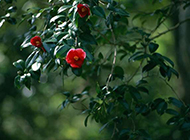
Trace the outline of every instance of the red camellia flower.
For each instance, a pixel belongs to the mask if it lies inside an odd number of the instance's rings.
[[[32,45],[38,48],[40,48],[45,52],[46,52],[45,48],[44,48],[40,37],[38,36],[36,36],[32,38],[31,39],[30,41]]]
[[[77,49],[70,49],[67,54],[66,58],[66,62],[73,68],[80,68],[81,67],[83,63],[85,58],[86,58],[86,54],[83,49],[79,48]]]
[[[86,15],[90,15],[90,10],[88,5],[86,4],[78,4],[77,7],[78,8],[77,11],[78,12],[80,17],[82,18],[86,16]]]

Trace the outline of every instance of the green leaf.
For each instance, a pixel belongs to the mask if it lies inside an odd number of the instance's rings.
[[[100,133],[104,128],[105,130],[105,127],[107,127],[111,121],[108,121],[107,123],[102,126],[99,130]]]
[[[95,38],[90,34],[86,33],[83,33],[79,35],[79,37],[83,42],[88,44],[92,44],[96,45],[97,43]]]
[[[35,52],[36,51],[32,52],[26,60],[25,63],[25,67],[28,68],[33,64],[39,55],[39,51]]]
[[[126,135],[129,135],[131,130],[129,129],[124,129],[120,131],[119,136],[120,137],[122,137]]]
[[[190,123],[185,122],[185,124],[184,122],[180,128],[182,131],[189,131],[190,129]]]
[[[142,99],[142,98],[138,90],[135,88],[131,86],[130,85],[129,90],[131,95],[134,100],[137,101],[140,99]]]
[[[124,9],[116,8],[115,7],[114,11],[121,16],[128,17],[130,16],[128,12],[127,13]]]
[[[151,138],[147,131],[142,129],[139,129],[138,132],[142,137],[143,135],[144,140],[151,140]]]
[[[7,20],[7,22],[8,22],[13,25],[16,25],[17,23],[16,19],[11,17],[10,16]]]
[[[133,54],[133,55],[129,57],[129,61],[133,60],[137,57],[141,55],[144,55],[142,51],[139,51]]]
[[[176,111],[172,109],[168,109],[167,108],[166,113],[177,116],[178,115],[180,114]]]
[[[82,68],[72,68],[72,72],[77,76],[81,76],[82,72]]]
[[[178,120],[178,116],[177,118],[176,116],[171,118],[167,121],[167,125],[173,125],[177,123],[179,119]]]
[[[65,57],[70,48],[69,46],[65,44],[65,45],[62,46],[58,48],[56,46],[55,53],[56,57],[61,59]]]
[[[5,19],[2,19],[0,22],[0,29],[2,27],[5,21]]]
[[[8,8],[7,11],[11,13],[14,12],[16,12],[17,8],[16,6],[12,6]]]
[[[172,64],[170,65],[174,67],[174,62],[170,59],[164,56],[161,57],[168,62],[170,64]]]
[[[54,61],[52,60],[54,59],[50,59],[48,63],[44,65],[43,69],[43,73],[45,71],[49,72],[51,69],[52,71],[52,69],[55,65]]]
[[[99,6],[94,6],[91,10],[93,14],[103,18],[106,18],[105,12],[103,8]]]
[[[65,5],[61,6],[58,10],[58,14],[66,10],[67,10],[67,9],[72,7],[72,5]]]
[[[148,54],[144,54],[142,55],[141,55],[134,57],[133,58],[134,61],[139,60],[141,60],[150,56]]]
[[[147,72],[153,69],[157,64],[153,63],[154,62],[149,62],[148,64],[144,66],[142,71],[145,72]]]
[[[103,59],[104,57],[102,53],[100,52],[98,55],[99,60],[100,59]]]
[[[91,114],[89,114],[85,119],[84,124],[86,128],[87,126],[88,118],[89,118]]]
[[[47,52],[51,54],[51,53],[54,49],[55,48],[55,44],[53,43],[45,43],[44,41],[43,46]],[[53,41],[55,41],[55,39],[50,40]]]
[[[169,98],[169,102],[176,106],[176,107],[181,108],[184,106],[182,102],[173,97],[169,97],[168,100]]]
[[[25,86],[30,90],[31,86],[31,74],[29,73],[27,74],[26,75],[24,82]]]
[[[113,18],[113,14],[114,13],[110,12],[106,19],[106,26],[109,27],[111,26],[109,25],[113,26],[114,21]]]
[[[114,73],[118,75],[119,76],[123,77],[124,75],[124,71],[122,67],[118,66],[117,65],[114,69]]]
[[[62,0],[63,3],[66,4],[70,2],[72,0]]]
[[[18,75],[17,75],[14,80],[14,84],[19,90],[22,86],[22,83],[20,81],[20,77],[22,76]]]
[[[13,64],[18,70],[22,70],[22,72],[25,68],[25,62],[21,59],[20,59],[15,62],[13,62]]]
[[[157,109],[157,113],[161,115],[166,111],[168,105],[167,104],[165,101],[161,101],[163,102],[160,102],[156,108]]]
[[[179,74],[178,73],[175,69],[171,68],[170,67],[171,72],[177,76],[177,78],[179,78]]]
[[[95,59],[94,58],[92,54],[85,48],[84,49],[85,53],[86,51],[86,59],[91,62]]]
[[[159,45],[155,43],[152,43],[152,41],[149,45],[149,50],[152,54],[153,53],[158,49]]]
[[[50,23],[55,22],[59,19],[62,18],[66,17],[63,15],[57,15],[55,16],[50,19]]]
[[[137,90],[138,90],[145,93],[149,94],[149,92],[147,88],[143,87],[138,87]]]
[[[124,100],[120,100],[120,102],[119,100],[120,104],[122,104],[125,108],[127,110],[131,109],[129,108],[129,104]]]
[[[140,80],[137,82],[137,86],[144,84],[145,84],[149,83],[145,80]]]
[[[11,4],[13,0],[4,0],[5,2],[10,4],[10,2]]]
[[[38,81],[40,80],[41,72],[40,70],[34,71],[30,70],[29,72],[30,72],[32,78]]]

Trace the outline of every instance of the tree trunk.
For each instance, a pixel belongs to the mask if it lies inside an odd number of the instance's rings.
[[[176,43],[175,47],[177,63],[178,64],[178,68],[180,75],[180,79],[182,84],[179,90],[181,95],[179,96],[183,97],[184,102],[186,103],[190,103],[190,22],[187,22],[183,24],[177,29],[176,36]],[[184,11],[183,6],[181,6],[180,10],[179,8],[178,18],[178,22],[179,22],[188,18],[190,18],[190,7],[189,7],[185,10]]]

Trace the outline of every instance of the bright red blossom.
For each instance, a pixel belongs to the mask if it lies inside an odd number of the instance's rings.
[[[38,48],[40,48],[45,52],[46,52],[45,47],[44,49],[43,44],[40,37],[38,36],[36,36],[32,38],[31,39],[30,41],[32,45]]]
[[[83,49],[79,48],[77,49],[70,49],[67,54],[66,58],[66,62],[73,68],[80,68],[81,67],[83,63],[85,58],[86,58],[86,54]]]
[[[90,15],[90,10],[88,5],[86,4],[78,4],[77,7],[78,8],[77,11],[78,12],[80,17],[82,18],[86,16],[86,15]]]

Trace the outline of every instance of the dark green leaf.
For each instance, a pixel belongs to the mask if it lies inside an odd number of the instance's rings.
[[[86,128],[87,126],[88,118],[90,117],[90,113],[85,119],[84,124]]]
[[[104,57],[102,53],[100,52],[98,55],[99,60],[100,59],[103,59]]]
[[[179,74],[178,73],[175,69],[171,68],[170,67],[171,72],[177,76],[177,78],[179,78]]]
[[[59,19],[66,17],[63,15],[57,15],[55,16],[50,19],[50,23],[55,22]]]
[[[149,50],[152,54],[153,53],[158,49],[159,45],[155,43],[152,43],[152,41],[149,45]]]
[[[171,103],[176,106],[176,107],[181,108],[184,106],[182,102],[173,97],[170,97],[168,98],[170,102]]]
[[[119,76],[124,76],[124,71],[122,67],[118,66],[117,65],[114,69],[114,73],[118,75]]]
[[[92,12],[93,14],[103,18],[107,17],[106,16],[103,8],[99,6],[95,6],[92,8]]]
[[[12,64],[19,70],[24,70],[25,66],[25,62],[21,59],[18,60]]]
[[[28,68],[34,63],[39,55],[39,51],[35,52],[36,51],[32,52],[26,60],[25,63],[25,67]]]
[[[17,8],[16,6],[12,6],[8,8],[7,11],[11,13],[12,12],[16,12]]]
[[[167,104],[165,101],[163,101],[159,103],[156,109],[157,109],[157,113],[161,115],[166,111],[168,105]]]
[[[131,86],[130,85],[129,90],[131,95],[134,100],[137,101],[140,99],[142,99],[142,98],[138,90],[135,88]]]
[[[184,122],[180,128],[182,131],[189,131],[190,129],[190,123],[185,122],[185,124]]]
[[[129,17],[129,13],[127,12],[123,9],[117,8],[115,8],[114,11],[121,16]]]
[[[137,89],[142,92],[149,94],[149,92],[147,88],[143,87],[138,87]]]
[[[97,44],[96,40],[91,34],[87,34],[83,33],[79,35],[79,37],[84,43],[91,44]]]
[[[7,23],[8,22],[13,25],[17,24],[17,22],[15,18],[10,17],[7,19]]]
[[[72,72],[77,76],[81,76],[82,72],[82,68],[72,68]]]
[[[72,7],[72,5],[65,5],[61,6],[58,10],[58,14]]]
[[[13,0],[3,0],[7,3],[12,3]]]
[[[119,133],[119,137],[126,136],[124,135],[129,135],[129,134],[131,130],[129,129],[125,129],[121,130],[121,132]]]
[[[65,57],[70,48],[68,45],[64,45],[58,48],[56,47],[58,49],[55,49],[55,53],[56,57],[61,59]]]
[[[21,88],[22,84],[20,80],[20,75],[17,75],[14,80],[14,84],[19,90]]]
[[[137,86],[148,83],[146,80],[140,80],[137,82]]]
[[[153,69],[157,64],[153,63],[154,62],[149,62],[148,64],[144,66],[142,71],[145,72],[147,72]]]
[[[167,108],[166,113],[177,116],[178,115],[180,114],[176,111],[172,109],[168,109]]]
[[[178,117],[174,117],[170,118],[167,122],[168,125],[173,125],[177,123],[178,121]]]

